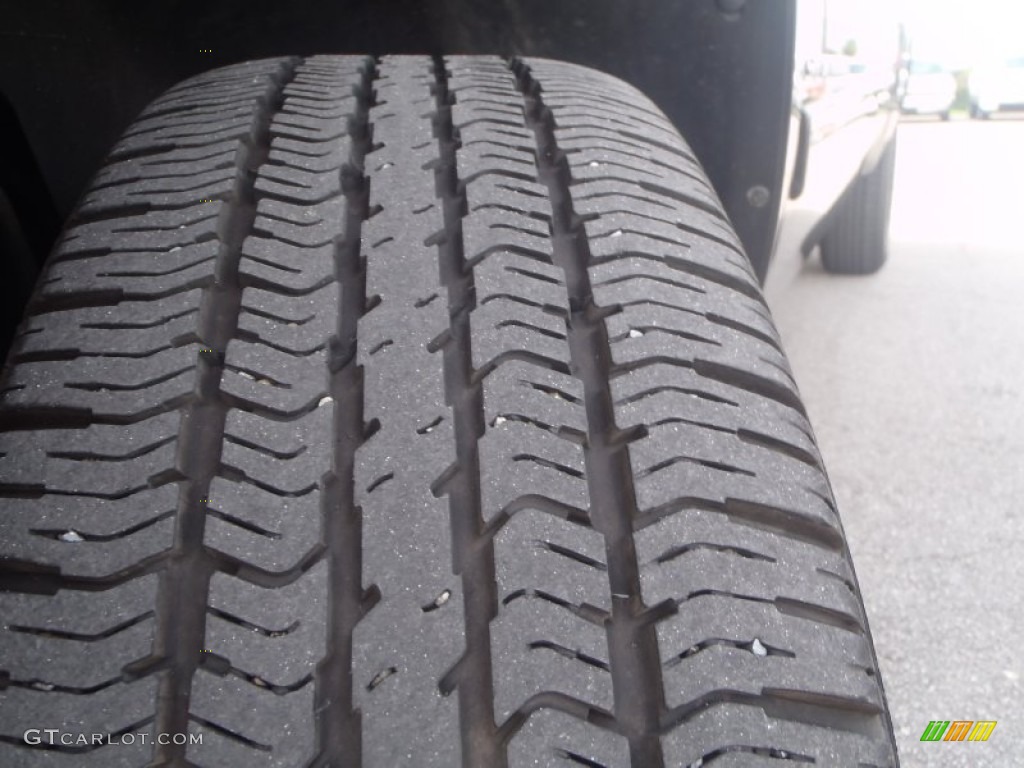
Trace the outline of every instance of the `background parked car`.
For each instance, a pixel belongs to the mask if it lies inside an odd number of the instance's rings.
[[[929,114],[937,114],[944,120],[949,120],[950,111],[956,96],[957,87],[954,75],[938,63],[921,61],[911,61],[909,68],[909,75],[901,109],[906,113]]]
[[[981,66],[972,73],[969,86],[971,95],[971,116],[986,119],[993,112],[1015,109],[1024,109],[1024,55]]]

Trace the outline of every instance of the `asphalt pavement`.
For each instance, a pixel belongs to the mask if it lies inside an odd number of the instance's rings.
[[[827,276],[813,256],[792,282],[767,296],[818,437],[839,504],[865,601],[905,768],[960,766],[967,768],[1024,766],[1024,115],[983,122],[916,120],[900,123],[890,262],[878,275],[866,277]],[[995,720],[999,723],[986,743],[920,742],[930,720]]]

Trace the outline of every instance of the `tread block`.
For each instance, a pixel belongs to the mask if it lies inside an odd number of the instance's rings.
[[[479,254],[498,249],[523,252],[532,256],[533,261],[540,262],[538,270],[557,278],[559,270],[550,267],[550,250],[548,215],[541,212],[529,215],[494,207],[479,207],[463,218],[463,237],[467,256]]]
[[[236,454],[247,457],[256,464],[248,474],[267,481],[275,476],[269,467],[260,466],[270,457],[282,463],[275,465],[282,468],[300,467],[305,471],[297,485],[318,480],[324,469],[329,463],[332,408],[323,407],[314,410],[293,421],[284,422],[267,419],[254,413],[235,409],[228,413],[225,428],[226,442],[223,455],[228,463],[241,469],[247,469],[239,461],[230,459]]]
[[[682,602],[695,593],[710,590],[757,598],[762,601],[772,601],[779,597],[823,606],[855,616],[858,612],[857,604],[850,592],[836,580],[821,576],[815,578],[813,569],[809,569],[808,578],[799,584],[788,585],[786,580],[793,566],[792,562],[770,563],[757,558],[737,556],[735,552],[702,548],[678,556],[645,570],[643,577],[645,585],[653,591],[651,597],[667,595]],[[672,547],[666,551],[674,555]],[[677,585],[674,593],[671,585]]]
[[[705,339],[702,343],[727,347],[751,344],[753,340],[758,342],[758,353],[781,362],[781,357],[774,357],[782,345],[764,317],[752,311],[743,312],[740,307],[728,316],[722,315],[710,308],[706,309],[678,302],[671,305],[657,303],[653,300],[632,299],[621,303],[621,311],[608,318],[607,324],[609,335],[613,344],[628,337],[637,337],[636,333],[659,332],[687,334],[696,340]],[[707,351],[707,346],[694,348]]]
[[[273,196],[282,200],[291,200],[315,204],[326,200],[340,192],[338,174],[308,172],[289,165],[266,165],[256,183],[256,190],[263,194]],[[307,163],[306,155],[300,154],[302,166]],[[335,147],[335,141],[324,146]],[[275,139],[278,144],[285,139]],[[313,143],[309,146],[319,146]]]
[[[842,666],[834,663],[823,648],[815,656],[790,658],[774,654],[789,650],[785,644],[778,646],[774,644],[785,641],[761,636],[769,633],[760,632],[726,639],[745,644],[742,648],[725,645],[711,645],[679,661],[678,656],[663,670],[667,705],[672,708],[722,689],[758,695],[764,687],[842,696],[880,705],[876,681],[867,675],[863,666]],[[706,610],[729,610],[719,601],[702,606]],[[765,649],[769,655],[760,657],[747,648],[746,644]],[[697,647],[709,640],[701,640],[683,651]],[[790,632],[798,631],[799,625],[790,624]]]
[[[671,190],[684,190],[710,209],[716,207],[714,194],[706,185],[694,182],[692,173],[681,172],[674,168],[649,162],[639,157],[621,158],[616,158],[607,152],[590,154],[584,153],[572,159],[576,161],[572,168],[574,182],[581,184],[589,180],[599,181],[608,177],[621,178],[623,174],[628,175],[629,182],[639,185],[656,185]],[[601,157],[600,160],[587,158]],[[553,106],[558,109],[557,101]]]
[[[517,360],[512,360],[502,365],[483,381],[485,423],[494,427],[501,423],[499,419],[509,420],[510,415],[521,415],[557,429],[563,427],[579,432],[586,431],[585,413],[582,401],[582,384],[578,379],[543,366]]]
[[[165,208],[186,206],[202,199],[225,198],[233,188],[235,169],[229,165],[209,170],[199,170],[190,178],[178,176],[171,178],[147,178],[102,189],[87,196],[78,210],[78,215],[86,217],[93,216],[105,211],[116,212],[119,208],[142,204],[157,208]]]
[[[743,602],[725,595],[707,595],[691,599],[687,610],[659,624],[659,641],[662,651],[662,660],[666,670],[703,653],[717,650],[715,646],[705,647],[710,641],[725,640],[743,644],[743,653],[754,655],[759,660],[772,657],[778,652],[784,661],[813,669],[820,665],[840,666],[834,663],[838,659],[865,674],[863,668],[870,666],[870,654],[862,636],[835,626],[782,613],[774,606],[764,603]],[[667,697],[676,703],[686,690],[685,684],[667,688]],[[755,638],[760,641],[768,655],[759,657],[752,653]]]
[[[619,237],[609,237],[599,241],[594,251],[594,257],[615,257],[592,268],[590,274],[596,293],[611,286],[629,286],[629,278],[646,281],[652,284],[650,288],[644,287],[638,297],[656,298],[670,305],[681,305],[701,311],[725,309],[731,315],[733,311],[731,305],[768,313],[745,278],[731,273],[735,268],[723,261],[703,269],[691,259],[685,246],[660,243],[658,247],[649,249],[614,245],[619,241],[628,241],[632,236],[625,233]],[[612,303],[621,303],[622,298],[616,298]],[[629,291],[628,287],[616,290]]]
[[[321,540],[320,489],[316,488],[299,496],[288,496],[259,487],[248,482],[234,482],[218,477],[211,482],[208,506],[211,511],[207,518],[205,545],[267,571],[282,571],[295,567]],[[272,484],[275,478],[260,478]]]
[[[129,683],[119,683],[87,696],[72,695],[18,688],[8,689],[0,700],[0,719],[3,723],[2,734],[19,746],[7,752],[14,763],[48,766],[85,766],[89,768],[107,766],[125,761],[133,765],[143,764],[149,759],[156,736],[152,722],[157,683],[156,678],[151,677]],[[114,744],[97,746],[84,754],[50,751],[46,733],[38,734],[44,741],[39,745],[22,745],[23,734],[29,729],[56,728],[68,734],[67,739],[76,739],[81,734],[86,734],[86,744],[92,733],[109,734]]]
[[[113,496],[120,490],[133,489],[145,484],[147,479],[174,467],[178,420],[177,414],[163,414],[125,428],[111,425],[96,425],[84,430],[49,430],[37,432],[30,446],[24,446],[24,435],[20,433],[0,434],[0,470],[6,483],[45,486],[48,491],[57,491],[69,494],[101,494]],[[103,466],[104,472],[96,472],[97,466]]]
[[[717,266],[727,275],[743,281],[748,279],[747,270],[734,260],[740,245],[731,232],[721,221],[697,209],[687,208],[688,218],[667,209],[663,211],[651,203],[641,206],[637,200],[626,197],[599,197],[586,201],[591,203],[590,218],[583,224],[589,240],[594,244],[593,255],[607,257],[611,246],[623,249],[647,250],[653,254],[661,255],[683,246],[688,257],[691,251],[707,252],[708,257],[721,258]],[[695,219],[695,214],[703,214],[700,219]],[[707,237],[715,238],[708,244]],[[614,242],[600,242],[607,239]]]
[[[3,735],[16,738],[20,746],[6,756],[15,764],[69,766],[105,766],[116,760],[146,761],[154,738],[152,725],[145,721],[152,717],[156,678],[119,682],[122,666],[149,655],[154,626],[151,614],[156,595],[157,575],[148,575],[102,591],[88,592],[65,590],[52,596],[0,593],[0,615],[4,616],[0,639],[6,651],[0,665],[15,680],[37,683],[35,687],[10,686],[0,698],[0,718]],[[116,734],[125,731],[135,735],[132,743],[117,743],[82,753],[43,751],[20,742],[25,730],[57,728],[75,740],[79,734]],[[86,687],[111,683],[89,694],[67,693],[57,686]],[[141,733],[148,737],[149,746],[143,745]]]
[[[566,768],[581,758],[602,766],[626,766],[630,765],[628,743],[624,737],[583,721],[566,713],[555,711],[544,711],[531,716],[509,746],[509,768],[523,768],[541,766],[545,768]]]
[[[212,653],[227,660],[233,669],[259,679],[272,686],[293,687],[312,675],[325,654],[326,620],[322,597],[327,591],[327,565],[322,561],[288,585],[272,588],[259,587],[222,573],[215,574],[211,580],[204,652]]]
[[[325,349],[308,356],[296,355],[262,344],[235,339],[228,346],[222,389],[247,403],[276,411],[293,413],[317,406],[327,395],[326,358]],[[311,377],[310,371],[325,372]],[[296,360],[302,360],[301,368],[296,366]]]
[[[583,473],[583,454],[578,445],[550,433],[530,423],[507,420],[488,429],[479,442],[481,470],[481,490],[485,518],[491,518],[522,495],[537,494],[547,497],[558,503],[586,510],[588,506],[588,489]]]
[[[221,733],[219,738],[213,736],[210,729],[193,720],[195,732],[203,734],[203,748],[193,747],[192,751],[197,758],[213,764],[259,766],[302,765],[308,763],[315,753],[314,691],[312,681],[290,693],[279,694],[234,676],[220,678],[200,668],[193,681],[190,710],[192,716],[229,732],[229,737]],[[267,728],[267,723],[275,723],[274,727]]]
[[[331,464],[330,452],[332,439],[331,418],[333,408],[318,408],[292,422],[279,422],[266,419],[249,412],[234,410],[229,413],[225,429],[226,441],[222,455],[222,464],[245,473],[248,477],[278,491],[283,495],[302,493],[317,484]]]
[[[613,707],[611,677],[607,669],[607,642],[604,629],[573,613],[574,607],[586,605],[605,611],[611,610],[606,573],[599,567],[581,562],[578,558],[588,558],[598,564],[605,559],[602,537],[595,532],[531,508],[519,511],[495,537],[497,586],[502,604],[492,626],[492,651],[496,669],[516,669],[516,674],[495,675],[495,714],[499,723],[521,707],[533,694],[553,690],[610,711]]]
[[[778,536],[775,531],[782,518],[772,519],[766,514],[760,523],[753,514],[748,518],[730,517],[724,513],[697,508],[699,501],[661,519],[635,532],[635,541],[643,578],[652,604],[678,595],[680,590],[672,587],[673,580],[661,578],[661,573],[678,555],[707,548],[714,552],[731,555],[745,561],[745,568],[769,563],[778,566],[777,578],[782,582],[794,573],[817,573],[823,581],[833,580],[840,585],[850,580],[850,569],[841,550],[826,542],[804,536],[793,526],[789,536]],[[690,547],[681,554],[679,547]]]
[[[701,242],[701,250],[714,245],[721,245],[723,253],[740,255],[737,242],[720,219],[706,209],[710,206],[699,197],[671,197],[629,178],[625,171],[618,173],[613,169],[604,169],[602,174],[574,181],[571,188],[576,212],[581,215],[604,215],[641,204],[637,225],[651,217],[662,219],[671,214],[671,221],[682,232],[687,232],[695,229],[724,241],[719,243],[709,238],[710,242]],[[702,202],[701,207],[695,207],[691,200]],[[602,170],[588,165],[591,170]],[[593,130],[590,125],[585,130]]]
[[[658,462],[651,464],[649,458],[639,455],[639,449],[631,454],[634,473],[644,473],[637,483],[638,502],[642,510],[650,510],[679,498],[680,489],[684,489],[687,496],[705,499],[723,500],[727,498],[750,500],[776,508],[786,509],[792,506],[801,509],[803,517],[809,520],[819,520],[830,526],[835,517],[814,491],[825,492],[825,486],[821,485],[817,488],[805,486],[798,477],[773,478],[773,488],[765,489],[763,479],[759,482],[757,473],[743,467],[721,462],[720,458],[709,458],[710,445],[704,450],[694,448],[694,440],[690,438],[685,454],[666,455],[659,451],[655,456]],[[728,496],[723,489],[725,483],[729,484]]]
[[[513,295],[491,294],[484,303],[477,308],[474,314],[475,325],[484,333],[508,337],[503,346],[511,348],[546,350],[550,354],[561,356],[566,336],[566,320],[531,303],[526,304],[516,300],[521,297]]]
[[[198,204],[190,210],[164,211],[120,219],[106,219],[69,228],[58,245],[55,253],[63,255],[93,250],[109,250],[111,242],[116,242],[120,251],[170,251],[177,246],[182,248],[213,237],[218,213],[216,204]],[[143,295],[161,298],[160,291],[146,291]],[[82,284],[81,289],[88,289],[90,284]]]
[[[58,566],[65,575],[97,578],[123,572],[144,560],[168,550],[172,546],[174,529],[172,516],[177,504],[177,486],[170,484],[153,489],[144,490],[125,498],[116,500],[81,497],[44,496],[38,499],[5,499],[0,517],[0,540],[4,557]]]
[[[179,304],[177,310],[161,316],[162,307],[146,307],[149,321],[139,319],[135,323],[128,312],[116,312],[110,307],[72,310],[50,313],[29,318],[15,355],[23,355],[54,350],[76,350],[80,353],[102,355],[112,352],[144,356],[148,353],[173,346],[177,341],[194,333],[198,301],[193,304],[188,294]]]
[[[56,633],[91,636],[107,633],[127,621],[151,611],[157,587],[157,575],[147,575],[98,591],[62,590],[51,596],[8,592],[0,593],[0,602],[4,619],[1,631],[10,634],[15,626],[25,626]],[[88,606],[88,610],[77,610],[81,606]],[[69,638],[68,643],[77,641]]]
[[[306,249],[294,244],[260,236],[249,236],[244,243],[240,266],[241,275],[259,287],[268,290],[295,295],[308,294],[329,283],[333,277],[333,247],[329,242],[314,249]]]
[[[61,334],[73,328],[105,330],[119,329],[143,332],[150,329],[158,329],[181,316],[194,315],[199,309],[202,294],[198,289],[163,298],[140,301],[122,301],[116,304],[58,310],[39,315],[29,315],[22,325],[21,331],[26,339],[32,334],[47,333]]]
[[[167,253],[144,252],[111,254],[105,257],[59,262],[55,264],[44,282],[43,298],[53,298],[82,291],[120,290],[135,295],[163,295],[209,282],[219,245],[215,240],[175,249],[176,245]],[[212,210],[219,208],[220,203],[205,203]]]
[[[682,727],[670,731],[663,740],[666,765],[690,766],[701,765],[701,760],[727,745],[769,748],[793,755],[806,755],[821,764],[896,766],[890,753],[868,737],[858,732],[830,731],[816,724],[772,717],[756,706],[725,703],[710,707],[696,714]],[[777,764],[780,760],[769,758],[767,764]],[[837,719],[841,719],[842,713],[836,712]],[[765,765],[762,761],[753,765]]]
[[[763,388],[752,386],[741,376],[729,378],[725,375],[704,375],[693,370],[693,361],[658,358],[649,358],[633,362],[629,368],[613,377],[611,384],[612,394],[621,409],[642,404],[656,418],[661,404],[652,398],[673,397],[689,397],[725,405],[735,403],[749,419],[750,429],[770,434],[774,423],[783,422],[808,431],[806,417],[786,402],[765,396]],[[770,389],[771,394],[777,394],[776,389]],[[623,423],[632,423],[623,417]],[[718,374],[714,369],[708,374]],[[661,419],[667,415],[662,411]]]
[[[143,329],[129,341],[122,343],[123,329],[114,330],[89,328],[75,332],[69,330],[66,334],[50,333],[35,339],[36,333],[26,337],[22,347],[15,356],[16,362],[28,362],[81,358],[140,359],[153,358],[176,347],[182,346],[186,340],[195,337],[194,317],[186,316],[171,319],[157,332],[152,329]]]
[[[56,638],[12,632],[5,640],[5,655],[9,653],[14,662],[4,664],[14,687],[28,686],[36,690],[70,696],[88,696],[109,686],[119,684],[125,662],[145,658],[153,642],[153,621],[146,621],[121,630],[115,637],[99,638],[87,644]]]
[[[271,178],[275,178],[273,174],[298,167],[309,174],[308,178],[309,184],[320,184],[329,181],[322,174],[340,169],[347,159],[346,145],[342,142],[332,142],[321,145],[303,143],[297,147],[295,141],[284,137],[274,137],[271,141],[271,147],[268,157],[268,164],[263,173]],[[351,106],[339,111],[338,118],[351,114]],[[309,194],[310,190],[296,188],[294,194]],[[287,103],[293,106],[298,99],[290,98]],[[335,193],[341,192],[340,185],[335,188]]]
[[[125,132],[124,136],[134,136],[167,126],[190,125],[204,125],[211,121],[244,115],[251,117],[250,104],[241,103],[225,107],[211,106],[182,109],[152,117],[141,117]]]
[[[188,148],[175,148],[165,145],[163,149],[145,157],[130,157],[120,160],[114,159],[98,171],[90,194],[99,195],[103,188],[124,184],[139,184],[140,188],[148,181],[178,183],[192,187],[191,181],[196,175],[215,172],[223,168],[235,168],[236,143],[230,140],[208,146]],[[243,109],[249,109],[250,105],[244,105]]]
[[[240,325],[246,322],[245,329],[282,346],[289,346],[284,338],[293,334],[302,335],[303,341],[295,343],[296,351],[304,352],[313,346],[315,341],[329,335],[330,323],[333,319],[330,312],[323,311],[322,307],[335,308],[336,285],[325,285],[307,296],[295,297],[260,288],[246,287],[242,293],[242,312],[239,319]],[[287,330],[300,327],[306,330],[300,331]]]
[[[276,200],[261,200],[254,226],[254,231],[264,236],[264,240],[278,241],[303,248],[330,246],[337,235],[341,224],[341,215],[343,211],[338,201],[332,198],[320,204],[304,207],[299,215],[304,221],[300,224],[282,218],[286,216],[291,217],[296,207]],[[256,256],[255,250],[247,250],[247,256]]]
[[[565,302],[562,280],[551,267],[527,260],[516,254],[498,251],[492,254],[473,270],[478,301],[485,306],[498,299],[508,306],[502,297],[511,296],[537,304],[561,307]],[[502,356],[525,353],[535,356],[540,355],[568,371],[568,354],[563,320],[559,338],[513,324],[503,326],[487,322],[498,308],[489,308],[474,324],[473,362],[477,369],[501,360]]]
[[[166,403],[181,401],[189,396],[194,384],[194,370],[198,358],[204,348],[197,343],[159,351],[144,358],[101,356],[89,356],[51,362],[24,362],[14,367],[7,379],[7,389],[3,397],[6,406],[42,406],[88,408],[96,413],[112,417],[144,418],[165,408]]]
[[[476,177],[465,189],[469,212],[492,209],[507,210],[518,219],[522,217],[522,212],[544,216],[550,214],[546,188],[534,180],[519,178],[509,178],[491,174]],[[464,128],[463,134],[470,129]]]
[[[246,75],[240,74],[234,77],[222,78],[215,77],[201,82],[183,81],[160,96],[143,111],[141,117],[145,118],[159,115],[174,114],[183,110],[199,107],[210,108],[221,108],[238,103],[249,104],[260,96],[265,93],[269,75],[276,74],[280,69],[280,60],[268,63],[261,71]]]
[[[606,636],[601,629],[587,624],[564,608],[551,604],[544,598],[524,596],[504,607],[492,624],[492,652],[495,663],[506,669],[517,669],[516,674],[495,677],[495,712],[499,722],[511,715],[533,695],[553,690],[589,704],[609,710],[613,707],[611,674],[599,665],[607,665]],[[553,597],[563,599],[556,591]]]
[[[686,494],[706,498],[716,498],[726,486],[730,495],[777,506],[784,506],[799,503],[801,508],[813,510],[825,521],[833,524],[836,518],[816,494],[828,495],[828,489],[821,479],[820,470],[779,451],[746,442],[734,434],[689,423],[671,423],[655,429],[649,429],[647,438],[632,443],[630,453],[641,508],[652,508],[672,498],[679,489],[686,489]],[[771,486],[764,481],[771,477]]]
[[[205,147],[228,140],[241,141],[250,131],[251,117],[228,119],[208,130],[189,130],[182,128],[161,128],[138,135],[127,137],[117,144],[113,152],[114,156],[167,144],[177,147]],[[264,92],[266,88],[261,88],[254,95]]]

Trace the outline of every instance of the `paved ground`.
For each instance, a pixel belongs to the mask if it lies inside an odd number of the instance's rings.
[[[901,123],[890,264],[868,279],[827,277],[813,259],[790,285],[768,296],[819,438],[844,519],[871,622],[905,768],[924,766],[1024,766],[1024,144],[1024,118],[980,122],[911,122]],[[986,744],[920,743],[921,732],[932,719],[998,720],[999,724]]]

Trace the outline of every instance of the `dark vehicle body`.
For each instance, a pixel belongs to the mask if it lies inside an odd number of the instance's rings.
[[[807,255],[824,235],[839,198],[858,175],[871,172],[894,135],[901,61],[899,28],[876,20],[874,29],[850,23],[852,4],[833,0],[722,0],[614,2],[516,0],[427,3],[409,1],[284,4],[267,0],[230,0],[213,4],[184,0],[139,4],[42,0],[7,8],[0,57],[0,224],[6,269],[0,337],[5,349],[40,267],[64,220],[109,147],[148,101],[175,82],[223,64],[283,54],[335,53],[492,53],[553,58],[594,67],[632,83],[662,108],[694,149],[724,205],[762,282],[774,253]]]

